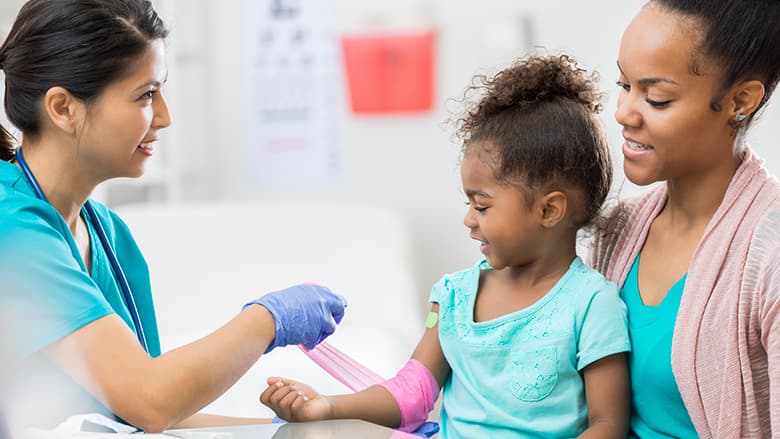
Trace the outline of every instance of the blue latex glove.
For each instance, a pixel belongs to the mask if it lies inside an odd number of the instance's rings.
[[[246,304],[244,308],[253,304],[262,305],[273,315],[276,327],[276,333],[274,339],[267,349],[266,354],[276,347],[282,346],[302,344],[311,349],[335,331],[337,325],[343,317],[345,308],[347,304],[343,297],[332,292],[326,287],[310,284],[301,284],[266,294],[260,298]]]
[[[416,430],[412,433],[413,435],[428,438],[432,437],[434,434],[438,433],[440,429],[438,423],[429,421],[423,424]]]

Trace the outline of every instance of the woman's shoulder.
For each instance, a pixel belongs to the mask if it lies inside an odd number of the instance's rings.
[[[777,261],[776,256],[780,256],[780,184],[774,190],[774,195],[768,194],[771,198],[766,204],[765,209],[761,212],[755,223],[751,238],[751,251],[759,250],[761,254],[770,259],[763,261],[766,263],[771,263]]]
[[[100,222],[106,230],[107,234],[112,237],[132,236],[129,228],[119,215],[106,205],[100,202],[91,199],[90,202]]]
[[[6,238],[0,240],[6,242],[26,232],[39,231],[44,230],[58,234],[63,234],[67,228],[58,212],[48,204],[35,198],[14,192],[2,187],[0,191],[0,228],[3,232],[0,236]]]

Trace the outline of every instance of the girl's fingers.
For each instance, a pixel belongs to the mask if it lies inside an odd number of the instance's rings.
[[[273,378],[268,378],[268,387],[261,393],[260,398],[260,402],[268,406],[271,402],[271,398],[274,393],[281,388],[285,384],[281,380]]]
[[[292,403],[290,407],[291,413],[297,417],[299,413],[303,410],[304,404],[310,399],[306,395],[301,392],[298,396]]]
[[[273,386],[277,389],[270,395],[269,402],[273,405],[278,406],[281,400],[287,396],[291,391],[290,385],[285,385],[278,383]]]
[[[279,401],[278,405],[282,411],[288,415],[290,420],[298,420],[295,411],[291,409],[293,404],[298,398],[302,398],[302,395],[298,393],[299,392],[290,385],[289,392]]]

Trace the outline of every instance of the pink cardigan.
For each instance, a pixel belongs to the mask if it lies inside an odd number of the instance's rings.
[[[780,438],[780,183],[765,170],[761,160],[748,148],[744,160],[732,180],[721,204],[707,227],[690,264],[673,336],[672,368],[684,402],[700,438]],[[591,264],[609,279],[622,286],[634,260],[645,242],[651,223],[664,206],[667,196],[666,186],[662,185],[644,196],[628,203],[630,211],[627,221],[614,233],[600,232],[595,238],[591,252]]]

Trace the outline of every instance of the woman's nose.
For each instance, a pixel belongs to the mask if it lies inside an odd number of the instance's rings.
[[[166,101],[161,91],[159,91],[155,97],[153,102],[154,108],[154,114],[153,125],[159,129],[168,127],[171,123],[171,117],[169,109]]]
[[[615,113],[615,118],[618,123],[624,127],[630,127],[635,128],[641,125],[642,121],[642,117],[636,107],[635,99],[630,94],[630,92],[623,92],[618,98],[617,105],[617,109]]]

